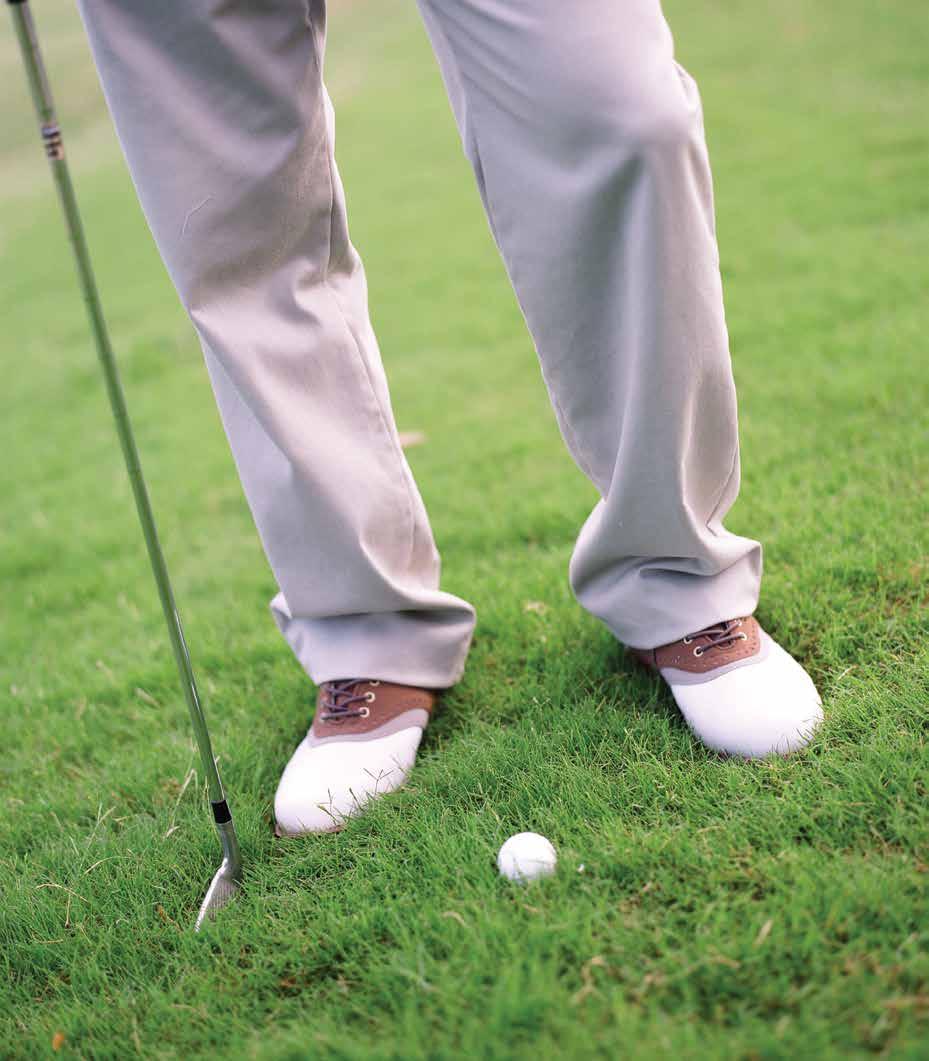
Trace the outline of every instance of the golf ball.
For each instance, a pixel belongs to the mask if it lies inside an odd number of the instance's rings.
[[[556,850],[548,839],[534,832],[522,832],[509,837],[500,848],[497,859],[498,868],[501,874],[508,879],[524,883],[554,873],[557,860]]]

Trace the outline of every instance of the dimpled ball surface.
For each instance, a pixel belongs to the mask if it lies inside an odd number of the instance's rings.
[[[500,849],[497,859],[497,863],[500,873],[508,879],[522,883],[526,883],[543,876],[551,875],[555,870],[557,859],[556,851],[548,839],[534,832],[522,832],[507,839]]]

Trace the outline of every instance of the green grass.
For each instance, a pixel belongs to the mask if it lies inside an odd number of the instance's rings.
[[[91,241],[157,510],[248,860],[247,895],[198,939],[189,926],[217,854],[193,747],[45,164],[38,146],[11,34],[4,32],[0,247],[3,392],[0,426],[0,700],[4,725],[0,835],[0,1055],[7,1057],[155,1058],[760,1057],[929,1054],[929,659],[927,262],[929,190],[925,8],[918,0],[751,3],[670,3],[680,58],[701,81],[715,172],[721,250],[742,420],[744,489],[729,525],[767,544],[761,620],[810,667],[825,696],[827,724],[809,752],[786,761],[752,764],[719,760],[693,742],[665,693],[571,599],[565,575],[573,537],[595,497],[563,450],[518,311],[488,235],[414,6],[395,0],[332,6],[329,75],[340,118],[340,158],[401,428],[424,430],[428,442],[410,453],[444,556],[444,586],[475,601],[481,618],[466,678],[445,700],[409,786],[334,837],[276,842],[268,824],[276,777],[307,722],[313,691],[275,631],[265,604],[275,590],[235,477],[194,337],[163,274],[122,167],[71,7],[49,0],[38,7]],[[492,857],[506,835],[530,827],[549,835],[561,852],[558,876],[524,891],[498,879]]]

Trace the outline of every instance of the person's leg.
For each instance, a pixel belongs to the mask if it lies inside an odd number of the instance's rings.
[[[653,649],[724,620],[750,616],[757,603],[761,571],[760,544],[727,532],[721,522],[737,495],[739,470],[736,401],[725,326],[708,161],[696,84],[674,60],[672,38],[657,0],[582,0],[570,5],[551,0],[420,0],[467,153],[474,167],[487,215],[534,340],[562,434],[577,464],[596,485],[602,497],[581,531],[570,565],[571,584],[580,602],[631,648]],[[709,663],[746,644],[741,629],[699,652],[702,683]],[[805,721],[772,706],[774,716],[772,748]],[[795,663],[801,715],[807,715],[810,682]]]
[[[348,235],[343,194],[333,155],[333,112],[322,81],[323,0],[212,3],[207,0],[80,0],[107,100],[144,210],[176,288],[200,336],[213,388],[246,494],[280,591],[271,604],[274,617],[304,668],[319,685],[316,719],[282,775],[274,803],[278,829],[289,834],[331,830],[371,799],[401,785],[413,763],[438,690],[454,684],[461,676],[475,620],[468,603],[439,590],[439,559],[421,499],[401,449],[378,349],[368,316],[364,272]]]
[[[369,320],[364,272],[348,234],[342,189],[333,156],[333,114],[321,77],[325,9],[318,0],[273,0],[266,2],[80,0],[82,12],[108,101],[145,214],[178,292],[200,336],[217,401],[252,512],[281,592],[271,604],[276,620],[304,668],[317,683],[358,675],[431,688],[452,686],[461,675],[475,620],[471,605],[439,590],[439,561],[425,511],[398,439],[378,348]]]
[[[758,543],[725,532],[720,521],[736,496],[738,477],[736,403],[725,329],[707,159],[695,86],[674,61],[671,37],[656,0],[584,0],[567,8],[557,0],[423,0],[421,5],[442,67],[468,155],[475,167],[491,225],[528,323],[564,438],[575,460],[603,495],[580,535],[571,566],[571,583],[580,601],[630,647],[652,647],[726,616],[752,613],[757,601],[762,557]]]

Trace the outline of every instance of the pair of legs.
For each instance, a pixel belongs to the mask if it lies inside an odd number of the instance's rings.
[[[475,620],[470,604],[439,589],[439,559],[421,499],[399,443],[377,343],[369,320],[363,267],[349,238],[343,192],[334,158],[334,118],[322,75],[325,22],[324,0],[162,0],[80,0],[108,102],[147,218],[178,292],[199,334],[221,414],[249,503],[279,587],[271,609],[286,639],[315,683],[333,683],[358,675],[406,687],[447,688],[461,676]],[[492,231],[526,319],[565,442],[602,497],[580,531],[569,571],[578,601],[634,649],[652,649],[734,616],[751,616],[758,598],[761,562],[759,543],[727,533],[721,521],[737,495],[739,470],[736,405],[724,320],[709,171],[697,87],[674,59],[671,36],[656,0],[590,0],[568,7],[554,0],[419,0]]]

